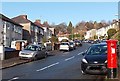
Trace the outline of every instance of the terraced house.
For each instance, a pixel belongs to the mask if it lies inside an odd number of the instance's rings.
[[[44,29],[38,25],[34,23],[27,18],[27,15],[19,15],[19,16],[12,18],[12,20],[18,23],[23,26],[23,40],[27,40],[29,44],[30,43],[35,43],[42,42],[42,39],[44,35]]]
[[[49,29],[50,27],[48,23],[46,22],[43,24],[42,25],[40,20],[35,20],[37,21],[33,22],[39,26],[41,26],[44,30],[44,36],[47,42],[48,40],[48,39],[52,37],[52,30]]]
[[[15,22],[9,18],[5,16],[2,14],[0,14],[0,20],[2,25],[0,26],[2,26],[1,29],[1,33],[2,33],[0,37],[2,37],[3,45],[6,47],[10,47],[11,46],[11,42],[15,40],[22,40],[22,30],[23,26]]]

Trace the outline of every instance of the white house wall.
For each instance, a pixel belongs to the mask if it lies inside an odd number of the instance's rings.
[[[4,37],[4,45],[10,47],[12,41],[15,40],[21,40],[22,38],[22,27],[14,25],[14,24],[9,22],[3,21],[4,25],[4,34],[5,32]],[[19,33],[19,31],[20,31],[20,32]]]

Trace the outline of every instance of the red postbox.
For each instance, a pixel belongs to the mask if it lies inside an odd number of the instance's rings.
[[[117,69],[118,65],[117,60],[117,49],[116,51],[117,47],[117,40],[107,40],[107,62],[108,74],[108,78],[116,78],[117,76]]]

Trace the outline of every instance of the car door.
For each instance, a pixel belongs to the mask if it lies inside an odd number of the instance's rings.
[[[41,47],[38,47],[38,55],[40,59],[43,55],[42,56],[42,51]]]
[[[46,55],[46,49],[44,45],[43,44],[41,50],[42,48],[42,56],[45,57]]]

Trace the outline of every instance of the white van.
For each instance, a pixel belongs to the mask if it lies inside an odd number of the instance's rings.
[[[11,44],[11,48],[13,48],[17,50],[23,50],[25,45],[27,42],[27,40],[14,40],[16,41],[12,41]]]

